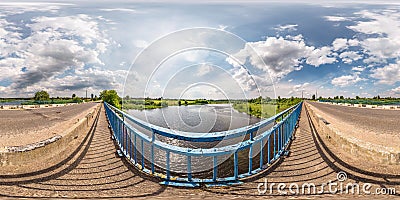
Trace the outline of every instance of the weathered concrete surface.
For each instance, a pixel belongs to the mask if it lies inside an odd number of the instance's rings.
[[[32,160],[38,161],[43,160],[50,157],[65,153],[64,150],[70,145],[76,146],[77,143],[80,143],[87,134],[87,132],[93,123],[94,119],[100,108],[101,104],[99,102],[94,108],[87,110],[87,113],[74,124],[67,128],[62,132],[45,140],[37,142],[31,144],[16,146],[7,146],[0,150],[0,166],[14,166],[31,165]]]
[[[17,197],[56,198],[60,197],[69,198],[130,198],[153,199],[266,199],[274,198],[279,199],[338,199],[349,198],[353,199],[380,198],[394,199],[400,197],[400,170],[391,166],[372,163],[349,156],[323,140],[310,124],[307,116],[303,109],[300,122],[300,126],[296,133],[296,138],[290,146],[291,151],[290,155],[277,162],[261,175],[247,179],[243,185],[229,187],[186,189],[167,187],[158,184],[158,180],[144,176],[129,164],[126,160],[115,155],[115,147],[110,139],[110,134],[103,109],[95,129],[90,132],[80,146],[71,148],[76,149],[74,153],[65,155],[62,159],[58,158],[49,159],[46,163],[33,164],[31,169],[14,169],[13,173],[5,174],[0,172],[0,197]],[[257,186],[264,183],[266,177],[269,183],[295,183],[302,184],[306,182],[312,182],[318,186],[324,183],[336,180],[336,172],[345,171],[348,175],[348,179],[345,183],[351,183],[355,182],[362,183],[367,182],[372,183],[372,189],[379,187],[397,187],[397,195],[358,195],[348,194],[334,195],[327,192],[320,195],[279,195],[275,186],[272,194],[260,195],[257,190]]]
[[[396,110],[400,110],[400,105],[376,105],[358,104],[342,103],[328,102],[319,102],[319,103],[335,105],[339,105],[347,107],[356,107],[360,108],[377,109]]]
[[[400,111],[384,110],[369,110],[358,108],[348,108],[344,111],[342,106],[329,105],[318,103],[308,102],[304,105],[308,107],[312,119],[318,130],[333,144],[343,149],[352,155],[366,157],[376,162],[391,164],[400,164],[400,124],[394,122],[394,119],[398,120],[397,117],[400,116]],[[379,127],[385,127],[386,130],[379,129]],[[397,128],[398,134],[394,133]],[[372,129],[376,131],[367,131]]]
[[[31,109],[48,108],[59,107],[63,107],[72,105],[76,105],[79,103],[68,103],[66,104],[50,104],[32,105],[2,105],[1,104],[0,109],[7,110],[14,110]]]
[[[0,148],[8,146],[15,146],[26,145],[42,141],[57,135],[61,135],[64,131],[78,122],[77,119],[83,119],[87,113],[91,111],[99,103],[84,103],[82,104],[60,107],[38,109],[26,110],[0,110]]]
[[[349,124],[361,131],[372,132],[378,135],[382,135],[382,134],[395,136],[395,138],[400,139],[400,124],[399,122],[400,110],[371,109],[362,108],[354,107],[350,107],[327,104],[312,102],[308,101],[308,103],[317,109],[323,114],[326,119],[326,116],[333,118],[335,120]],[[390,141],[385,141],[386,146],[391,145]]]

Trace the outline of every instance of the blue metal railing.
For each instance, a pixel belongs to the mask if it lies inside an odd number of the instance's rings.
[[[202,183],[234,182],[246,177],[256,174],[264,169],[282,155],[288,146],[297,125],[302,106],[302,102],[274,116],[249,126],[227,131],[208,133],[194,133],[175,131],[154,125],[135,118],[116,108],[106,103],[104,103],[108,121],[110,125],[115,139],[120,149],[127,159],[139,169],[146,173],[163,179],[168,183],[191,183],[195,184]],[[162,135],[162,136],[179,140],[193,142],[212,142],[235,138],[248,135],[248,139],[235,144],[213,148],[191,148],[181,147],[169,144],[156,139],[156,135]],[[212,158],[212,178],[192,178],[192,157],[201,157],[199,156]],[[187,172],[185,177],[177,175],[171,176],[171,153],[177,154],[185,157],[187,162]],[[233,176],[218,177],[218,157],[233,155]],[[248,149],[248,169],[246,173],[239,174],[239,159],[238,152]],[[156,168],[154,153],[155,149],[160,150],[165,152],[165,169]],[[257,144],[260,148],[259,157],[259,166],[254,169],[253,162],[253,151]],[[151,135],[147,135],[135,128],[129,122],[133,123],[151,132]],[[150,146],[150,158],[147,159],[147,166],[145,162],[145,144]],[[273,126],[266,131],[255,136],[254,133],[262,128],[272,124]]]

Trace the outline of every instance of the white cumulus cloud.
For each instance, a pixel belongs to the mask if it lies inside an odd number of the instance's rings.
[[[359,77],[359,76],[356,72],[355,74],[349,75],[345,75],[332,79],[331,83],[336,86],[344,87],[347,86],[354,84],[361,81],[365,80],[366,79]]]
[[[365,70],[366,69],[360,66],[357,67],[353,67],[352,70],[352,71],[361,72]]]
[[[388,59],[399,58],[400,56],[400,15],[398,10],[389,10],[377,11],[371,11],[365,10],[360,12],[354,13],[359,16],[364,20],[357,21],[355,25],[348,26],[348,28],[359,33],[367,35],[366,39],[359,41],[364,50],[365,55],[366,54],[370,56],[363,61],[366,63],[374,63],[387,62]]]
[[[400,94],[400,86],[391,90],[392,91],[396,94]]]
[[[111,79],[98,80],[104,75],[92,76],[94,75],[89,73],[82,74],[78,77],[74,77],[78,71],[96,66],[100,66],[104,65],[99,56],[106,51],[110,43],[105,32],[100,30],[98,22],[93,18],[87,15],[80,14],[80,15],[57,17],[52,17],[44,16],[34,17],[23,26],[8,22],[4,18],[0,18],[0,48],[0,68],[2,72],[0,75],[0,81],[11,81],[11,85],[5,86],[8,90],[2,90],[0,94],[7,96],[23,96],[31,93],[39,89],[45,89],[53,92],[56,87],[60,91],[68,90],[74,88],[78,90],[83,87],[89,87],[86,83],[91,83],[91,88],[98,88],[99,85],[105,86],[107,81],[109,86],[116,86]],[[106,71],[107,77],[114,73]],[[26,33],[23,38],[20,33],[22,31]]]
[[[306,63],[318,67],[319,65],[332,63],[336,61],[336,58],[332,57],[332,53],[331,48],[327,47],[316,48],[313,46],[306,45],[304,39],[299,41],[293,40],[288,40],[281,37],[267,37],[265,41],[251,42],[246,43],[245,47],[237,53],[231,56],[238,60],[241,65],[245,64],[248,61],[253,66],[271,75],[274,80],[279,80],[288,74],[293,71],[302,69],[302,63]],[[235,66],[235,62],[228,58],[227,61]]]
[[[292,31],[296,31],[298,26],[297,24],[288,24],[286,25],[280,25],[274,28],[276,30],[281,32],[286,31],[290,32]]]
[[[377,68],[373,70],[371,70],[373,74],[369,75],[373,78],[378,79],[378,83],[383,84],[393,84],[400,81],[400,61],[396,61],[398,62],[396,63],[389,64],[381,68]]]
[[[361,55],[354,51],[348,51],[341,53],[339,56],[342,60],[344,63],[349,64],[362,58],[362,55]]]
[[[324,16],[324,18],[328,21],[338,22],[347,21],[351,20],[352,19],[348,17],[338,16]]]
[[[207,64],[202,64],[198,69],[196,75],[197,76],[203,76],[215,70],[214,69],[212,66],[211,66]]]

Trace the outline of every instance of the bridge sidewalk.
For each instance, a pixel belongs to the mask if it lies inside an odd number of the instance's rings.
[[[70,158],[65,159],[61,163],[50,160],[46,164],[46,168],[39,166],[33,166],[28,172],[15,175],[0,175],[0,197],[12,197],[27,198],[31,197],[44,198],[62,197],[67,198],[110,198],[114,197],[121,198],[181,199],[215,199],[219,198],[228,199],[251,199],[258,198],[263,199],[271,197],[286,199],[288,196],[278,194],[275,186],[272,195],[268,192],[264,195],[259,195],[257,188],[258,184],[264,183],[265,177],[271,183],[296,183],[300,185],[307,182],[318,185],[336,180],[336,173],[342,170],[348,172],[350,182],[359,182],[373,180],[375,187],[397,187],[397,195],[400,191],[399,176],[388,176],[384,178],[376,176],[381,174],[366,174],[351,165],[347,166],[330,155],[328,151],[334,151],[334,148],[327,151],[317,134],[313,132],[304,109],[301,115],[300,126],[295,134],[296,138],[290,147],[291,154],[277,162],[261,175],[247,179],[243,185],[231,187],[186,189],[160,186],[157,181],[142,175],[124,159],[118,158],[115,154],[115,147],[110,137],[110,133],[103,108],[95,129],[89,134],[87,139]],[[307,196],[313,198],[338,198],[331,194]],[[343,195],[344,198],[365,198],[365,196],[351,195]]]

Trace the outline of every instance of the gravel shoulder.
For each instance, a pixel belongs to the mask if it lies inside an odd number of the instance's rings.
[[[34,109],[26,110],[0,110],[0,147],[11,146],[20,146],[30,144],[48,139],[56,135],[62,136],[65,130],[66,130],[79,121],[77,120],[84,118],[98,103],[85,103],[83,104],[71,105],[62,107]]]
[[[400,114],[400,110],[392,110],[374,109],[350,107],[312,102],[306,102],[311,105],[313,110],[319,115],[327,121],[335,128],[344,134],[366,142],[396,149],[400,151],[399,145],[400,143],[400,125],[399,120]]]

